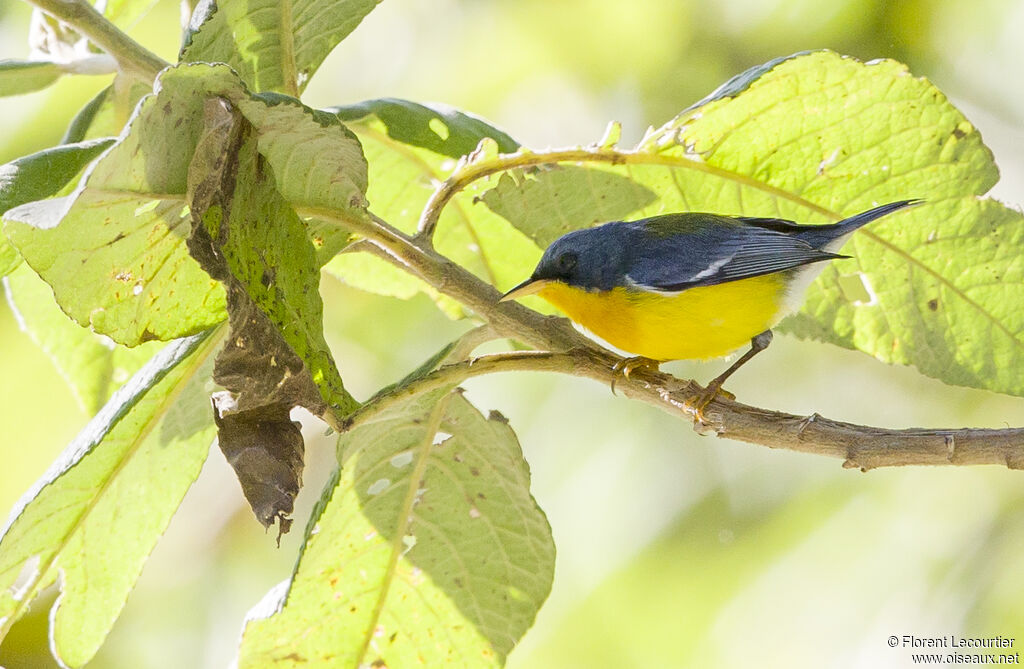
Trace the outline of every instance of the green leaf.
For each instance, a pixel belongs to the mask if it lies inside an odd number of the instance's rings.
[[[10,244],[4,237],[0,237],[0,277],[4,277],[16,270],[23,260],[20,255]]]
[[[306,107],[292,97],[265,92],[250,98],[239,95],[231,97],[250,123],[257,128],[259,136],[259,151],[275,169],[275,185],[285,199],[300,207],[326,207],[351,211],[353,216],[366,206],[365,194],[368,184],[367,166],[359,140],[335,115]]]
[[[8,302],[16,315],[20,326],[50,358],[70,387],[83,410],[89,415],[95,414],[107,401],[113,392],[127,381],[162,345],[156,341],[131,348],[117,345],[74,323],[58,307],[48,286],[27,266],[23,265],[4,279]]]
[[[439,182],[447,178],[457,163],[452,159],[474,150],[484,140],[493,140],[494,149],[513,150],[519,145],[505,133],[477,117],[440,105],[429,106],[398,99],[380,99],[329,109],[347,122],[360,139],[369,164],[370,174],[367,196],[375,214],[406,232],[414,232],[420,213]],[[540,252],[532,242],[502,219],[474,201],[480,192],[474,184],[470,189],[458,195],[442,213],[434,243],[438,250],[476,274],[503,287],[510,287],[520,280],[521,269],[536,262]],[[339,255],[325,267],[327,272],[352,286],[371,292],[405,298],[422,291],[436,300],[444,311],[454,317],[463,315],[461,307],[409,274],[371,256],[353,253]]]
[[[833,221],[883,203],[910,198],[926,199],[926,205],[888,217],[857,232],[844,250],[857,259],[832,262],[808,292],[804,309],[780,328],[867,352],[881,360],[911,365],[943,381],[1024,395],[1024,377],[1011,373],[1024,362],[1024,324],[1009,304],[1020,304],[1024,288],[1019,257],[1024,246],[1024,219],[996,203],[977,199],[999,179],[997,169],[976,128],[927,80],[910,76],[905,66],[889,60],[864,63],[824,50],[771,61],[736,78],[647,137],[632,151],[592,150],[602,169],[626,176],[659,196],[634,217],[677,211],[701,211],[785,218],[807,223]],[[545,186],[554,172],[541,171],[502,181],[498,192],[484,196],[532,236],[545,240],[565,230],[548,211],[585,212],[583,183],[564,192]],[[595,210],[601,208],[601,192],[591,188],[590,200]],[[538,193],[550,200],[535,208]]]
[[[737,96],[714,99],[703,106],[683,113],[644,141],[640,148],[665,155],[698,156],[708,165],[726,172],[706,177],[724,187],[723,178],[734,183],[732,192],[720,197],[740,205],[742,196],[753,195],[766,205],[781,208],[784,203],[806,209],[813,204],[841,214],[866,209],[873,203],[900,199],[910,193],[930,200],[986,192],[998,180],[998,172],[977,131],[934,85],[922,78],[911,77],[905,65],[889,60],[864,63],[826,51],[793,57],[764,72]]]
[[[85,140],[89,131],[101,109],[108,104],[114,87],[110,85],[101,90],[84,106],[78,111],[69,124],[59,144],[70,144]]]
[[[28,202],[47,198],[57,193],[89,163],[114,143],[113,137],[63,145],[37,152],[17,159],[0,167],[0,213]]]
[[[60,577],[63,592],[51,617],[51,645],[63,665],[79,667],[92,657],[119,613],[147,557],[205,461],[214,432],[205,385],[209,377],[211,358],[219,338],[205,333],[169,344],[112,397],[40,480],[21,499],[0,536],[0,638],[25,611],[36,593]]]
[[[441,389],[363,416],[339,441],[341,472],[330,482],[311,521],[303,553],[280,611],[268,618],[248,622],[240,651],[240,667],[431,666],[498,666],[532,622],[550,588],[555,552],[546,520],[529,493],[529,472],[514,435],[500,414],[485,418],[457,392]]]
[[[84,106],[79,111],[71,121],[60,144],[69,144],[100,137],[118,135],[129,120],[133,111],[141,98],[152,91],[152,87],[133,78],[118,74],[113,83],[102,90]]]
[[[113,143],[114,139],[102,139],[55,147],[22,157],[0,167],[0,213],[22,204],[54,195],[67,185],[87,164]],[[0,276],[5,276],[16,268],[21,262],[21,256],[10,244],[6,237],[0,237]]]
[[[30,61],[0,60],[0,97],[25,94],[43,89],[54,83],[62,76],[63,72],[56,63],[48,61]]]
[[[78,322],[129,347],[153,340],[165,340],[214,325],[224,318],[224,296],[218,285],[202,272],[186,254],[182,238],[184,204],[176,195],[158,200],[129,192],[120,196],[112,187],[86,188],[69,197],[26,204],[7,212],[5,232],[29,264],[50,284],[62,309]]]
[[[333,258],[325,267],[327,273],[356,288],[377,294],[402,299],[410,299],[421,291],[441,300],[441,296],[426,283],[377,256],[362,252],[351,252],[347,251]],[[461,310],[457,310],[455,317],[461,316]]]
[[[482,201],[494,212],[511,221],[540,246],[544,247],[568,232],[605,222],[625,219],[631,213],[642,210],[657,199],[657,195],[642,184],[608,170],[565,165],[526,177],[520,172],[502,175],[495,186],[482,196]]]
[[[144,98],[116,145],[91,168],[76,191],[70,197],[26,204],[7,213],[6,233],[28,262],[52,287],[59,304],[73,319],[129,347],[153,339],[166,340],[200,331],[222,321],[225,315],[224,291],[190,257],[184,243],[190,231],[186,205],[187,172],[201,132],[203,100],[216,95],[232,101],[256,128],[260,150],[272,166],[278,189],[299,206],[330,206],[339,211],[361,212],[366,169],[356,140],[333,115],[318,114],[296,102],[250,95],[226,65],[194,64],[166,70],[158,80],[157,93]],[[297,146],[314,146],[319,153],[317,160],[291,161]],[[316,235],[322,247],[338,248],[347,235],[336,231],[326,240],[321,228]]]
[[[777,66],[788,60],[814,54],[814,51],[806,50],[785,56],[777,57],[759,65],[754,66],[743,72],[732,77],[707,96],[687,108],[684,113],[697,109],[717,100],[734,97],[743,92],[761,77],[769,72]]]
[[[229,64],[254,91],[277,91],[297,96],[333,48],[351,33],[380,0],[290,0],[284,3],[273,0],[204,0],[195,8],[180,56],[182,62],[223,62]]]
[[[166,340],[204,330],[224,319],[224,291],[189,258],[184,242],[189,227],[185,209],[185,191],[187,167],[201,126],[202,78],[164,76],[159,94],[145,97],[115,146],[90,169],[72,196],[27,204],[7,212],[5,232],[27,261],[51,286],[62,309],[78,322],[130,347],[152,339]]]
[[[107,0],[103,3],[102,12],[105,17],[119,27],[128,28],[134,24],[156,4],[157,0]]]
[[[884,220],[869,229],[870,234],[856,236],[845,250],[856,258],[827,268],[817,290],[810,294],[803,310],[783,323],[783,331],[864,351],[885,362],[912,365],[925,374],[948,383],[1024,396],[1024,380],[1020,373],[1024,360],[1024,313],[1018,308],[1024,301],[1024,215],[995,201],[968,197],[939,200],[891,221]]]
[[[474,151],[482,139],[489,138],[495,141],[500,152],[511,153],[519,148],[519,143],[504,132],[479,117],[442,104],[423,104],[396,98],[385,98],[364,101],[350,105],[331,107],[324,110],[335,114],[344,121],[353,122],[376,117],[388,137],[400,143],[425,149],[437,155],[459,158]]]

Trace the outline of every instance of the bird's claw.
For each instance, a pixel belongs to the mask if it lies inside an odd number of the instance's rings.
[[[648,371],[658,371],[660,363],[654,360],[640,356],[636,357],[624,358],[618,361],[612,368],[613,375],[610,386],[612,394],[615,395],[615,387],[620,376],[628,380],[633,372],[638,369],[644,369]]]
[[[708,424],[704,412],[704,411],[711,402],[720,397],[729,400],[734,400],[736,396],[723,388],[710,385],[686,400],[685,405],[688,410],[692,412],[697,423],[701,425]]]

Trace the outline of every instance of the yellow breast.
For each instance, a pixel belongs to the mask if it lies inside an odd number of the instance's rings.
[[[664,295],[626,288],[617,288],[611,291],[590,292],[561,283],[550,283],[537,293],[565,313],[569,318],[614,346],[630,353],[660,361],[683,359],[704,359],[722,357],[749,343],[752,337],[774,326],[785,314],[782,298],[784,288],[780,275],[772,274],[710,286],[692,288],[675,295]]]

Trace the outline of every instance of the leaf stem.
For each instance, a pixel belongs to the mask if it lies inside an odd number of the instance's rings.
[[[72,27],[114,58],[122,71],[131,73],[148,81],[152,81],[160,71],[170,64],[137,43],[96,10],[85,0],[26,0],[41,10]]]
[[[418,230],[414,239],[420,246],[432,247],[432,238],[442,210],[457,193],[476,180],[511,169],[561,163],[577,163],[598,162],[620,165],[632,164],[659,165],[691,169],[741,182],[783,200],[791,201],[831,220],[839,220],[837,213],[791,193],[745,176],[702,162],[679,155],[646,151],[627,151],[600,146],[537,152],[526,150],[489,157],[481,157],[482,153],[472,154],[454,170],[450,177],[437,188],[425,206],[418,224]]]

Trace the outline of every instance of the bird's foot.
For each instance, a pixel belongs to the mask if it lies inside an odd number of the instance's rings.
[[[628,380],[630,376],[635,370],[640,369],[655,372],[659,370],[660,362],[641,356],[636,357],[625,358],[616,363],[612,369],[613,377],[610,385],[612,394],[615,395],[615,387],[620,376]]]
[[[705,425],[707,422],[704,412],[708,405],[717,398],[721,397],[730,400],[734,400],[736,395],[713,383],[707,387],[685,400],[685,406],[693,415],[699,425]]]

